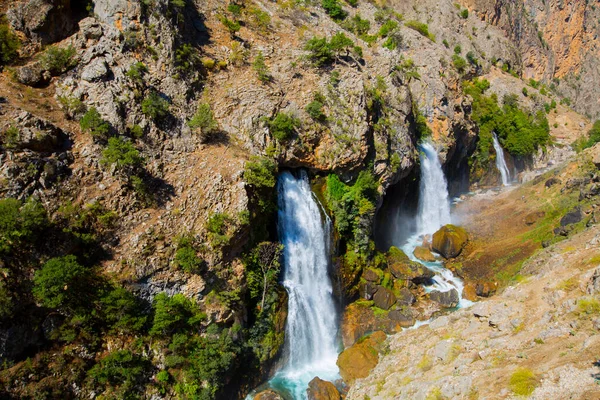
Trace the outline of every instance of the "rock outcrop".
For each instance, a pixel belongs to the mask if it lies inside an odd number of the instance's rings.
[[[338,357],[337,364],[340,369],[340,375],[346,383],[351,383],[356,379],[362,378],[366,377],[373,368],[377,365],[379,357],[379,352],[386,337],[385,333],[379,331],[372,334],[360,342],[344,350]]]
[[[307,394],[308,400],[340,400],[341,396],[339,392],[333,383],[323,380],[317,377],[309,382],[309,386],[307,390]]]
[[[448,224],[444,226],[434,233],[432,240],[432,249],[447,259],[454,258],[458,256],[466,245],[468,240],[468,235],[465,229],[460,227]]]

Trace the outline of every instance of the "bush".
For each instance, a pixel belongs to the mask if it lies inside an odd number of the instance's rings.
[[[18,57],[18,50],[20,46],[20,41],[17,35],[13,33],[9,26],[3,17],[0,17],[0,65],[5,65],[10,64],[15,61]]]
[[[191,328],[198,327],[201,321],[205,320],[207,315],[200,311],[196,304],[182,294],[177,294],[171,297],[163,292],[155,296],[153,303],[154,315],[153,324],[149,332],[152,336],[167,336],[179,332],[184,332]]]
[[[103,358],[87,372],[89,382],[95,387],[99,386],[105,390],[110,388],[116,398],[136,398],[136,386],[142,383],[143,377],[149,370],[151,366],[150,362],[146,359],[134,354],[128,350],[118,350],[109,354]]]
[[[397,29],[398,25],[398,24],[395,20],[389,19],[380,27],[379,34],[382,37],[386,37],[393,31]]]
[[[119,137],[111,137],[108,141],[108,146],[103,152],[103,156],[100,162],[104,165],[116,165],[117,170],[128,170],[131,171],[143,167],[144,160],[141,156],[138,150],[134,147],[132,143]]]
[[[249,13],[252,18],[252,23],[258,28],[263,31],[267,30],[270,24],[271,20],[270,14],[256,7],[252,7],[249,11]]]
[[[461,45],[456,45],[454,48],[454,53],[458,55],[462,53],[462,49]]]
[[[418,32],[423,36],[424,36],[435,42],[435,35],[431,34],[428,29],[428,25],[415,20],[410,20],[405,23],[405,26]]]
[[[277,164],[269,158],[253,156],[246,164],[244,172],[244,179],[248,185],[252,186],[259,189],[266,188],[274,188],[276,184]]]
[[[214,117],[213,113],[209,104],[207,103],[200,103],[198,108],[192,119],[188,121],[188,126],[192,129],[198,131],[203,142],[209,140],[213,134],[215,134],[218,130],[218,124]]]
[[[279,112],[273,119],[268,122],[269,129],[272,135],[276,140],[281,141],[286,141],[290,139],[294,132],[296,127],[299,125],[299,120],[291,115],[281,112]]]
[[[460,14],[461,18],[466,19],[468,18],[469,14],[469,13],[468,9],[463,9],[465,10],[462,10]]]
[[[76,65],[75,57],[76,55],[76,50],[70,45],[66,48],[62,48],[55,46],[50,46],[42,55],[40,61],[43,68],[49,71],[54,75],[60,75]]]
[[[232,221],[229,215],[225,213],[216,213],[211,216],[207,222],[206,228],[209,234],[211,245],[215,248],[221,248],[229,244],[231,238],[228,234],[228,230],[229,225]]]
[[[532,394],[538,384],[538,379],[534,373],[530,370],[526,368],[519,368],[510,376],[510,387],[513,392],[517,395],[522,396],[528,396]]]
[[[313,37],[305,45],[304,49],[309,52],[308,58],[315,66],[320,67],[330,63],[333,61],[334,54],[326,38]]]
[[[76,119],[80,116],[86,112],[86,107],[84,103],[80,99],[76,97],[63,96],[59,96],[58,99],[59,102],[63,108],[68,118],[72,119]]]
[[[478,64],[478,60],[476,57],[474,52],[473,51],[469,51],[466,56],[468,62],[473,65],[477,66]]]
[[[307,105],[305,109],[306,111],[310,116],[313,120],[322,122],[326,120],[327,118],[323,111],[324,104],[321,102],[315,99]]]
[[[594,146],[596,143],[600,142],[600,120],[597,120],[590,129],[587,134],[587,138],[585,137],[580,137],[576,142],[576,146],[574,143],[573,147],[580,151],[587,148]]]
[[[342,8],[340,4],[337,0],[322,0],[322,6],[330,17],[335,20],[342,20],[346,18],[347,14]]]
[[[83,131],[90,133],[93,137],[106,138],[109,132],[110,126],[108,122],[102,119],[98,111],[95,107],[91,107],[84,115],[80,121],[80,126]]]
[[[189,44],[184,44],[176,50],[175,57],[175,65],[177,70],[181,73],[186,74],[196,69],[199,64],[200,60],[197,49]]]
[[[157,119],[167,117],[169,110],[169,102],[160,96],[156,91],[152,91],[142,102],[142,112],[147,116],[156,121]]]
[[[86,279],[89,274],[88,269],[80,265],[77,261],[76,257],[72,255],[68,256],[53,258],[46,262],[42,268],[35,273],[34,280],[34,286],[32,291],[36,299],[44,306],[50,308],[65,308],[69,309],[83,302],[82,296],[86,294],[89,290]]]
[[[226,17],[222,15],[219,19],[228,30],[229,30],[230,34],[234,34],[240,30],[241,26],[239,22],[230,20]]]
[[[118,287],[109,291],[102,295],[100,302],[102,313],[102,318],[111,328],[111,332],[115,332],[129,334],[141,333],[147,321],[146,315],[144,315],[141,303],[136,296],[124,288]]]
[[[16,149],[19,142],[20,137],[20,133],[19,129],[15,126],[11,125],[3,132],[2,139],[3,146],[7,149]]]
[[[466,69],[467,65],[467,63],[465,59],[456,54],[455,53],[452,57],[452,61],[455,68],[460,74],[464,73]]]
[[[259,51],[252,64],[253,68],[257,74],[260,81],[264,83],[269,82],[271,79],[270,71],[265,63],[265,60],[262,51]]]
[[[48,223],[45,210],[41,204],[34,200],[29,200],[25,203],[13,198],[0,199],[0,254],[13,252],[17,246],[22,246],[26,243],[34,241],[39,233]]]
[[[143,84],[143,79],[145,75],[148,71],[148,69],[144,63],[140,62],[135,62],[137,63],[132,64],[128,71],[127,71],[125,75],[136,84],[140,85]]]
[[[356,14],[353,18],[344,22],[342,26],[346,29],[358,35],[366,35],[370,29],[370,21],[361,17],[360,14]]]
[[[525,87],[523,87],[522,89],[522,93],[526,98],[528,95],[528,89]]]

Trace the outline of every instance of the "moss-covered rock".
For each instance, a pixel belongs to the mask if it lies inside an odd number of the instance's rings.
[[[337,364],[340,370],[340,375],[346,383],[350,383],[357,379],[366,377],[377,364],[379,359],[379,351],[387,336],[383,331],[377,331],[366,338],[343,351],[338,357]]]
[[[391,247],[387,255],[388,268],[391,274],[397,279],[412,280],[417,283],[431,278],[435,275],[431,270],[419,263],[411,260],[409,258],[403,251],[395,247]]]
[[[468,235],[465,229],[454,225],[448,224],[439,229],[433,236],[432,245],[433,250],[440,254],[447,259],[457,257],[466,245],[468,240]]]

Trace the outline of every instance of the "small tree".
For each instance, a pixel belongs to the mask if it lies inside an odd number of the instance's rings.
[[[126,73],[126,77],[133,81],[136,85],[142,85],[145,74],[148,72],[148,69],[144,63],[140,62],[137,62],[132,65]]]
[[[299,124],[298,119],[286,113],[280,112],[271,120],[268,123],[270,131],[274,138],[280,141],[286,141],[290,139],[295,129]]]
[[[4,17],[0,17],[0,65],[4,65],[9,64],[16,60],[18,56],[18,50],[20,46],[20,41],[17,35],[13,33],[6,21]]]
[[[34,200],[29,200],[24,204],[18,200],[13,198],[0,199],[0,254],[12,252],[16,247],[32,241],[36,238],[37,234],[46,226],[48,222],[45,210],[41,204]]]
[[[188,126],[192,129],[198,131],[203,142],[207,141],[212,135],[218,131],[218,124],[214,117],[213,113],[209,104],[207,103],[203,103],[199,105],[197,110],[193,117],[188,122]]]
[[[43,67],[55,75],[59,75],[74,67],[77,64],[75,60],[76,52],[75,48],[70,45],[68,47],[62,48],[55,46],[50,46],[42,55],[40,60]]]
[[[81,303],[83,295],[89,291],[86,281],[89,274],[89,270],[78,263],[76,257],[72,255],[68,256],[53,258],[46,262],[42,268],[35,273],[34,280],[34,286],[32,291],[36,300],[46,307],[59,309],[64,308],[71,309],[76,305]]]
[[[156,91],[152,91],[142,102],[142,112],[147,116],[156,121],[157,120],[165,117],[168,115],[169,107],[169,102],[160,96]]]
[[[333,53],[330,45],[326,38],[312,37],[305,45],[304,49],[309,52],[307,57],[315,66],[320,67],[328,64],[333,61]]]
[[[266,297],[272,287],[276,285],[280,270],[281,265],[280,261],[283,248],[283,245],[272,242],[262,242],[251,252],[251,261],[252,267],[249,271],[248,281],[252,296],[257,298],[260,294],[260,309],[264,311]]]
[[[144,162],[143,158],[131,142],[126,141],[119,137],[111,137],[108,141],[108,146],[103,152],[103,156],[100,162],[104,165],[111,165],[115,164],[118,170],[131,172],[142,167]]]
[[[97,107],[91,107],[83,116],[80,121],[80,126],[83,131],[90,133],[94,137],[102,138],[106,138],[108,135],[110,127],[109,123],[103,119],[96,108]]]
[[[322,6],[330,17],[335,20],[342,20],[346,18],[347,14],[342,8],[340,4],[337,0],[322,0]]]
[[[266,64],[265,65],[265,60],[262,51],[259,51],[252,64],[253,67],[257,74],[260,81],[264,83],[269,82],[272,78],[269,70]]]

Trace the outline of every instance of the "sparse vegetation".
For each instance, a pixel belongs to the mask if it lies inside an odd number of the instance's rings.
[[[410,20],[405,23],[405,26],[418,32],[423,36],[428,38],[432,41],[435,42],[436,40],[435,35],[429,32],[429,28],[427,24],[414,20]]]
[[[20,41],[17,35],[13,33],[11,29],[3,16],[0,16],[0,65],[7,65],[13,63],[18,57],[18,51],[20,47]]]
[[[106,139],[108,135],[110,127],[109,123],[103,119],[96,108],[97,107],[91,107],[83,116],[80,121],[80,126],[82,131],[90,133],[93,137]]]
[[[193,117],[188,121],[188,124],[191,129],[197,132],[200,136],[203,142],[209,141],[214,134],[218,131],[218,124],[214,117],[213,113],[209,104],[207,103],[201,103]]]
[[[272,78],[269,69],[266,64],[262,51],[259,51],[252,64],[253,68],[257,74],[258,77],[261,82],[265,83],[270,82]]]
[[[74,67],[77,64],[75,58],[77,52],[70,44],[68,47],[64,48],[56,46],[50,46],[41,56],[40,61],[43,68],[49,71],[54,75],[59,75]]]
[[[279,112],[274,118],[268,121],[269,130],[274,138],[281,142],[288,141],[292,136],[297,126],[299,126],[300,122],[297,118],[289,114],[283,112]]]
[[[151,91],[147,97],[143,100],[141,104],[142,108],[142,112],[148,117],[152,119],[156,122],[160,119],[164,118],[168,115],[169,111],[169,102],[161,96],[155,91]]]
[[[128,173],[133,172],[143,166],[144,160],[137,149],[133,145],[131,142],[125,140],[120,137],[112,137],[108,139],[108,144],[102,155],[101,164],[106,165],[115,165],[116,169]]]
[[[511,391],[517,395],[522,396],[528,396],[532,394],[538,384],[538,379],[534,372],[529,369],[525,368],[519,368],[510,376],[510,387]]]
[[[346,18],[347,14],[343,9],[340,3],[336,0],[322,0],[322,6],[326,12],[332,19],[340,21]]]

